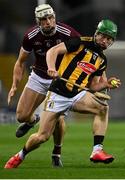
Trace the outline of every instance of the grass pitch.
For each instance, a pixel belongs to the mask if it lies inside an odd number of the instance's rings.
[[[13,155],[18,152],[22,148],[30,133],[31,133],[37,130],[37,127],[32,130],[29,134],[22,138],[18,139],[15,136],[15,131],[18,125],[0,125],[0,179],[124,179],[125,177],[125,122],[110,122],[106,137],[104,143],[105,151],[114,155],[115,159],[111,164],[95,164],[89,161],[89,157],[91,153],[93,142],[92,132],[91,129],[92,121],[87,122],[78,122],[80,123],[71,122],[67,123],[67,129],[63,146],[62,151],[62,158],[64,166],[63,168],[53,168],[51,165],[51,154],[53,147],[53,143],[52,138],[47,142],[43,144],[40,148],[34,151],[29,154],[21,165],[16,169],[12,169],[8,170],[3,168],[7,160]]]

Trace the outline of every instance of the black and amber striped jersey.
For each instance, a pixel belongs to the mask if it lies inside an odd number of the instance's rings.
[[[68,83],[71,82],[76,83],[82,87],[86,87],[89,82],[90,79],[94,76],[101,76],[103,72],[106,69],[107,65],[107,60],[103,52],[99,47],[94,41],[92,37],[82,37],[78,38],[73,38],[65,42],[65,45],[67,49],[67,53],[64,56],[58,70],[59,76],[65,78],[70,82],[66,82],[65,82],[59,78],[54,80],[53,81],[51,85],[49,90],[54,92],[60,95],[62,95],[66,97],[72,97],[78,94],[81,90],[80,88],[70,83]]]

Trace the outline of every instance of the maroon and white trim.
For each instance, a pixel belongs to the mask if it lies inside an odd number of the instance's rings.
[[[61,33],[66,35],[69,36],[71,35],[71,30],[68,29],[62,26],[58,25],[56,25],[56,30]]]
[[[28,38],[30,39],[37,35],[40,30],[39,26],[38,28],[35,29],[29,33],[28,34]]]

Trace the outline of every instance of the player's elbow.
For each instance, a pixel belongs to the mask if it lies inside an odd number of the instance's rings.
[[[47,55],[47,59],[51,59],[53,57],[57,56],[57,51],[55,47],[50,48],[47,52],[46,57]]]
[[[64,43],[65,42],[63,42],[59,44],[55,46],[54,46],[47,51],[47,56],[51,57],[52,56],[58,56],[59,54],[63,54],[67,52],[66,47]]]

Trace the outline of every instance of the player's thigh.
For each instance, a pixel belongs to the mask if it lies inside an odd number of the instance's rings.
[[[48,111],[43,111],[41,114],[39,125],[39,127],[38,134],[41,135],[45,135],[46,137],[50,137],[54,131],[57,121],[58,117],[57,118],[57,113]]]
[[[74,103],[73,107],[73,111],[84,113],[86,113],[99,114],[100,112],[105,110],[108,109],[108,105],[106,102],[105,105],[100,101],[96,98],[94,94],[87,92],[82,98]]]
[[[19,100],[17,108],[17,112],[21,112],[29,114],[31,113],[32,114],[37,107],[42,103],[45,98],[45,95],[43,95],[29,88],[25,87],[23,91]]]

